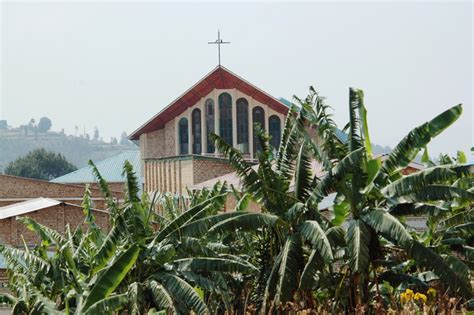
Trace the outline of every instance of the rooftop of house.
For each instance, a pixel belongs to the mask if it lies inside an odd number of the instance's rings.
[[[140,150],[133,150],[131,151],[127,151],[120,154],[98,162],[95,164],[102,177],[108,182],[112,183],[125,181],[125,177],[122,175],[124,163],[128,160],[132,165],[134,171],[138,178],[140,178],[141,171]],[[92,183],[97,181],[90,166],[87,166],[75,171],[54,179],[50,182],[61,183]]]

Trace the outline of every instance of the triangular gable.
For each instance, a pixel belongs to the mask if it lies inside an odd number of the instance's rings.
[[[218,66],[192,87],[135,131],[129,137],[130,140],[138,140],[141,134],[150,132],[164,127],[167,122],[184,112],[187,108],[196,104],[201,98],[206,96],[214,89],[236,89],[263,104],[265,104],[277,112],[285,115],[288,111],[288,107],[283,103],[222,66]]]

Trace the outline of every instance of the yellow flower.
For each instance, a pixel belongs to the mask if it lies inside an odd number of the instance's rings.
[[[408,299],[406,294],[405,293],[401,293],[400,296],[400,300],[402,304],[406,304],[404,303],[408,302]]]
[[[428,295],[434,297],[435,297],[437,293],[436,289],[430,287],[427,292]]]
[[[410,289],[406,289],[405,294],[408,300],[412,300],[414,296],[414,292]]]
[[[426,303],[427,299],[426,295],[425,295],[421,293],[416,293],[414,297],[415,300],[421,300],[423,303],[424,304]]]

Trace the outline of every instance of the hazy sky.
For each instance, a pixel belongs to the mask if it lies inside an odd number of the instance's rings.
[[[453,153],[458,149],[468,150],[473,144],[473,55],[472,4],[444,2],[426,3],[323,2],[285,3],[219,3],[99,2],[27,2],[1,2],[1,90],[0,117],[15,125],[27,123],[30,118],[51,117],[54,129],[73,133],[75,125],[91,134],[97,125],[105,141],[123,132],[130,133],[196,82],[218,64],[216,47],[206,43],[215,40],[219,27],[224,39],[233,42],[223,47],[222,64],[275,97],[305,96],[309,85],[314,85],[334,108],[336,121],[342,126],[347,121],[348,91],[349,86],[364,88],[372,138],[376,144],[394,146],[408,131],[451,106],[463,102],[464,116],[446,132],[431,143],[431,153],[448,152]]]

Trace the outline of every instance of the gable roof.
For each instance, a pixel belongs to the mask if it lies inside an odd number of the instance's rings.
[[[141,134],[150,132],[164,127],[167,122],[184,112],[187,108],[196,104],[201,98],[206,96],[214,89],[231,89],[235,88],[245,94],[252,97],[259,102],[267,105],[274,110],[282,114],[288,113],[288,108],[284,103],[263,91],[224,67],[219,65],[208,74],[161,111],[128,136],[130,140],[138,140]]]
[[[137,149],[132,151],[127,151],[120,154],[101,161],[95,164],[102,177],[108,182],[123,182],[126,180],[122,175],[124,163],[127,159],[132,164],[134,172],[139,179],[141,176],[141,166],[140,153]],[[91,183],[96,181],[90,166],[86,166],[73,172],[64,175],[54,179],[50,182],[61,183]]]

